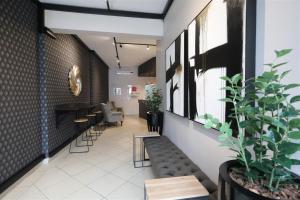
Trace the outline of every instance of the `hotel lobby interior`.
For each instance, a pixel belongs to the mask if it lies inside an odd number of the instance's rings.
[[[7,200],[174,200],[180,199],[201,200],[300,200],[300,78],[300,11],[300,0],[0,0],[0,199]]]

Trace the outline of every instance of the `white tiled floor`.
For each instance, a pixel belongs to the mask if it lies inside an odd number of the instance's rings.
[[[90,152],[86,154],[68,154],[68,147],[61,151],[47,162],[41,163],[27,174],[20,180],[6,191],[0,198],[4,200],[106,200],[143,200],[143,186],[144,180],[154,178],[151,168],[134,168],[132,161],[132,135],[135,133],[146,133],[146,121],[133,117],[126,116],[123,127],[115,127],[107,128],[90,149]]]

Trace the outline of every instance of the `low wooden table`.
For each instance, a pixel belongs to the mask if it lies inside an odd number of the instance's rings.
[[[145,200],[172,200],[187,199],[208,200],[209,194],[205,187],[201,184],[195,176],[182,176],[180,177],[163,178],[157,179],[145,180],[145,186],[144,184],[145,194]]]
[[[135,168],[145,167],[149,167],[151,165],[144,165],[144,161],[148,161],[145,158],[145,147],[143,141],[144,138],[157,137],[161,136],[158,133],[154,132],[148,132],[150,133],[138,134],[134,134],[133,137],[133,163]],[[137,160],[136,155],[136,140],[139,139],[140,141],[140,156],[139,160]],[[136,164],[137,163],[141,162],[141,166],[138,167]]]

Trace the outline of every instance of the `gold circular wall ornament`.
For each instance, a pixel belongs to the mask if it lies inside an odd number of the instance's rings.
[[[68,79],[69,77],[69,86],[71,91],[73,95],[78,96],[79,96],[82,90],[82,83],[80,71],[79,67],[76,65],[75,65],[70,69]]]

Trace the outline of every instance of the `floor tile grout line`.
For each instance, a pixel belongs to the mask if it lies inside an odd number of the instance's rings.
[[[33,186],[45,197],[46,197],[47,200],[50,200],[46,194],[44,194],[44,192],[39,189],[41,188],[39,188],[34,185]]]

